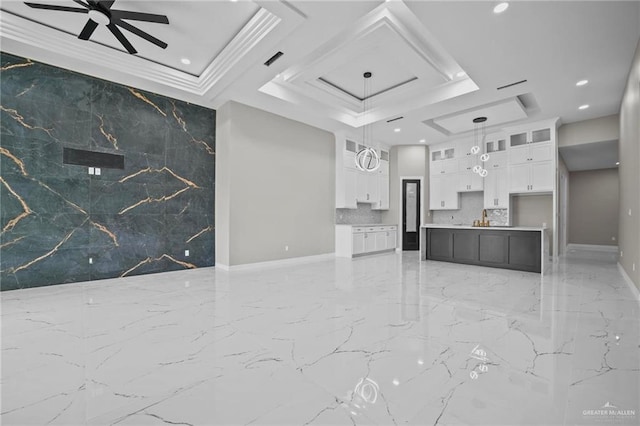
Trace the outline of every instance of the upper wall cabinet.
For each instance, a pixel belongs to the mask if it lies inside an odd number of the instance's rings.
[[[555,140],[555,129],[551,127],[534,127],[533,129],[514,132],[509,134],[509,161],[510,165],[523,164],[540,161],[551,161],[554,157],[554,147],[553,140]]]
[[[372,209],[384,210],[389,208],[389,152],[385,150],[377,150],[381,160],[380,166],[375,172],[365,172],[356,168],[355,159],[357,152],[365,146],[336,133],[336,208],[342,208],[357,209],[357,203],[367,203],[372,205]]]
[[[491,154],[491,153],[506,152],[507,148],[507,142],[506,138],[504,134],[500,133],[501,134],[492,134],[487,136],[485,140],[484,147],[484,152]]]
[[[554,188],[556,164],[555,160],[556,142],[556,134],[555,125],[532,125],[524,129],[515,129],[508,133],[509,146],[508,151],[508,163],[509,167],[508,180],[510,193],[545,192],[552,192]]]
[[[430,148],[430,175],[438,175],[454,173],[458,172],[458,161],[456,157],[457,150],[454,142],[450,142],[448,143],[435,145]]]

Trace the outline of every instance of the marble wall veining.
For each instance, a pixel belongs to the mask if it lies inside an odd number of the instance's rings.
[[[432,220],[434,224],[454,224],[471,225],[475,219],[481,219],[482,211],[484,208],[484,196],[482,192],[468,192],[460,194],[460,210],[451,210],[441,211],[437,210],[432,212]],[[487,209],[487,217],[491,224],[496,225],[509,225],[508,209]]]
[[[336,209],[336,224],[377,224],[382,223],[382,211],[371,210],[371,204],[363,203],[357,203],[357,209]]]
[[[2,53],[1,57],[0,186],[0,277],[2,290],[6,290],[209,266],[214,264],[215,111],[183,102]],[[63,164],[64,147],[124,155],[124,170],[101,168],[101,175],[88,175],[88,167]]]

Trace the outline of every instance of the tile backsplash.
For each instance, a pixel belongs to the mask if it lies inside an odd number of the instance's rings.
[[[382,223],[382,211],[371,210],[371,204],[361,203],[357,203],[357,209],[336,209],[336,224],[375,224]]]
[[[481,219],[482,211],[484,207],[484,197],[482,192],[469,192],[460,194],[460,210],[432,211],[432,220],[434,224],[454,224],[471,225],[475,219]],[[496,225],[508,225],[508,209],[487,209],[487,217],[491,224]]]

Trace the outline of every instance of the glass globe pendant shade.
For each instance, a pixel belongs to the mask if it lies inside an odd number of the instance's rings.
[[[471,154],[475,155],[479,153],[480,151],[480,147],[476,145],[477,146],[473,146],[470,151],[471,153]]]
[[[378,169],[380,165],[380,158],[378,154],[375,149],[368,147],[361,149],[356,155],[355,160],[356,166],[359,170],[368,172],[372,172]]]
[[[479,172],[483,169],[478,165],[475,165],[472,170],[473,170],[474,173],[481,173]]]
[[[485,153],[481,155],[480,158],[481,161],[484,162],[488,161],[490,157],[489,154]]]
[[[482,169],[479,173],[480,176],[484,178],[485,177],[488,175],[488,171],[486,169]]]

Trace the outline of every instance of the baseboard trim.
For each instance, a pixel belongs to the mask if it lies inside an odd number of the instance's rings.
[[[227,271],[236,271],[251,270],[271,268],[301,264],[310,263],[335,259],[335,253],[326,253],[326,254],[289,258],[270,261],[250,263],[237,265],[231,265],[231,266],[218,263],[215,264],[216,269]]]
[[[638,299],[640,302],[640,292],[626,272],[620,263],[618,262],[617,264],[618,268],[626,283],[637,300]]]
[[[601,245],[579,244],[569,243],[566,248],[566,251],[572,250],[587,250],[607,252],[618,253],[618,246]]]

